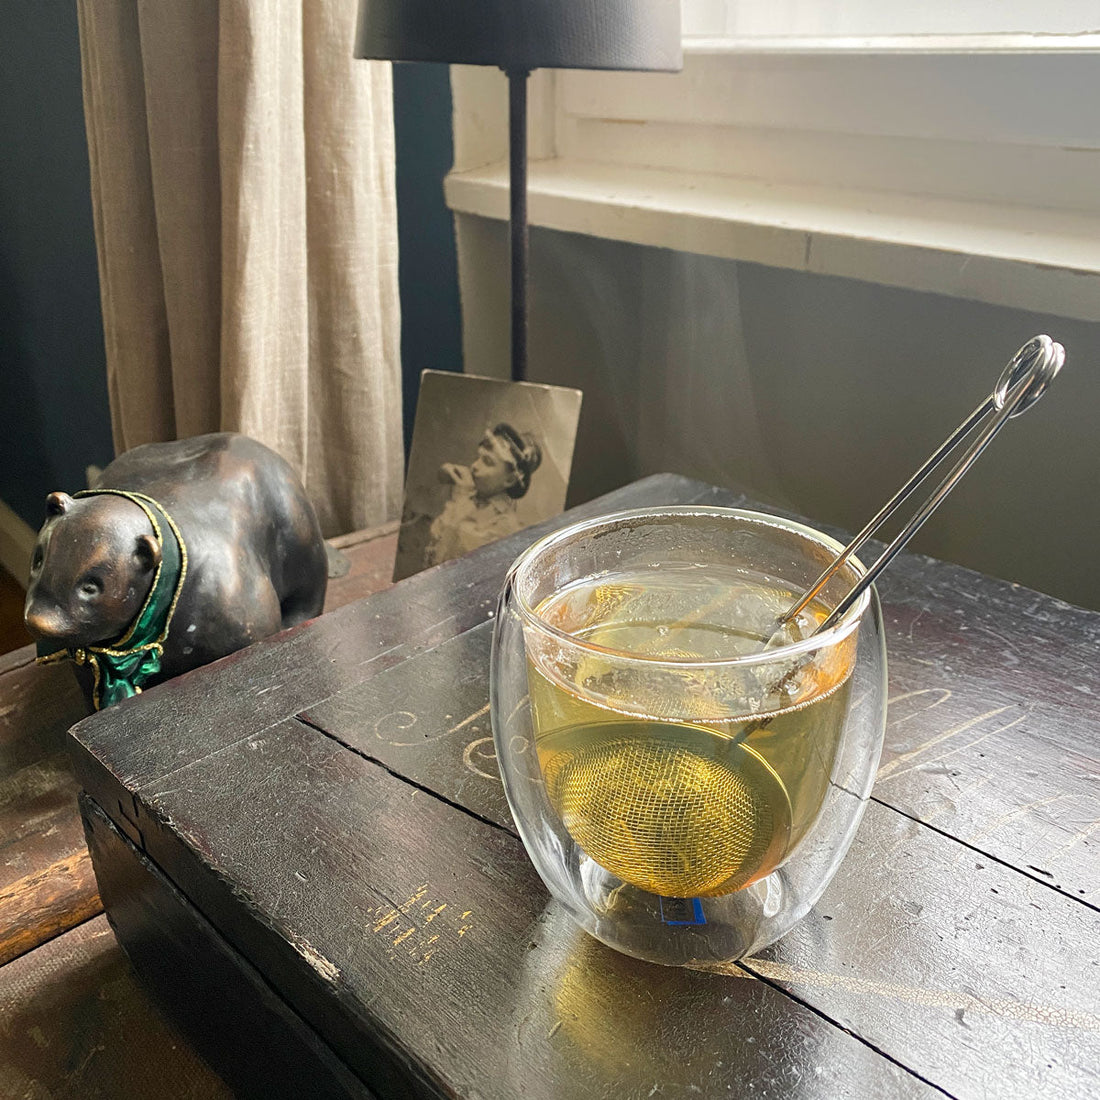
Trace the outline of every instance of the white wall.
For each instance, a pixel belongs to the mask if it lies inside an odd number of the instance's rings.
[[[1091,607],[1100,608],[1096,547],[1100,542],[1100,451],[1096,421],[1100,406],[1100,325],[834,277],[813,275],[534,228],[531,235],[530,378],[580,387],[586,392],[570,497],[573,503],[653,471],[672,470],[743,489],[824,522],[856,530],[992,387],[1004,363],[1026,338],[1045,331],[1067,347],[1067,365],[1042,401],[1005,430],[919,536],[915,548]],[[507,376],[507,226],[501,222],[458,216],[466,371]]]

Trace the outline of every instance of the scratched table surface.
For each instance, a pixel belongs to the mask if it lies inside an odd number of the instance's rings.
[[[506,807],[492,750],[486,686],[491,613],[506,567],[533,536],[529,531],[441,566],[83,722],[72,733],[89,843],[107,913],[140,973],[241,1095],[523,1097],[527,1098],[742,1097],[1095,1097],[1100,1095],[1100,694],[1100,615],[918,554],[900,557],[880,585],[886,625],[891,697],[886,743],[872,799],[848,858],[812,912],[776,945],[717,974],[662,968],[618,955],[575,930],[531,869]],[[747,504],[740,495],[664,474],[629,486],[564,517],[664,503]]]

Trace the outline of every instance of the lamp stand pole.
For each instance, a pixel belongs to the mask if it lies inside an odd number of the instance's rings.
[[[509,85],[510,224],[511,272],[511,364],[513,381],[525,381],[527,372],[528,299],[528,261],[529,239],[527,208],[527,80],[530,73],[526,70],[507,70]]]

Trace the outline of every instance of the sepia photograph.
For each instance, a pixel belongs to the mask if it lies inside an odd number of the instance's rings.
[[[394,579],[399,580],[560,513],[564,507],[582,397],[580,390],[525,382],[513,382],[443,371],[424,371],[422,378],[410,455]]]

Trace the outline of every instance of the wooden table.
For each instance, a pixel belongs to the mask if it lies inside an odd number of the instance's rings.
[[[533,535],[529,531],[433,570],[82,722],[72,734],[92,855],[107,912],[139,971],[240,1094],[270,1096],[616,1097],[1094,1097],[1100,1094],[1100,816],[1100,615],[920,555],[899,558],[882,585],[892,690],[887,742],[872,801],[850,854],[815,910],[776,946],[719,974],[660,968],[618,955],[576,931],[533,873],[507,811],[491,751],[486,678],[490,617],[505,568]],[[623,489],[568,516],[657,503],[745,504],[741,496],[664,475]]]
[[[33,645],[0,656],[0,1098],[99,1100],[223,1100],[231,1093],[147,998],[102,912],[77,803],[79,788],[65,743],[67,728],[89,713],[71,669],[60,664],[36,666]],[[326,613],[390,586],[396,543],[395,523],[330,539],[346,568],[329,580]]]

